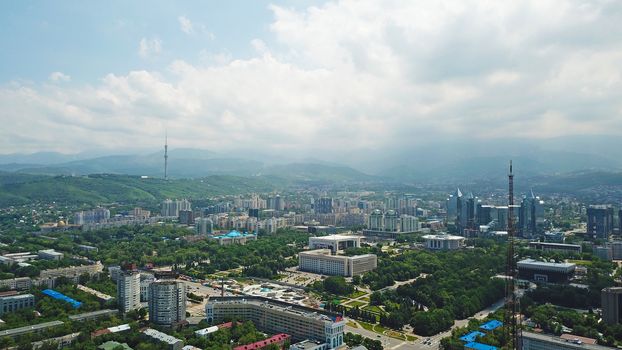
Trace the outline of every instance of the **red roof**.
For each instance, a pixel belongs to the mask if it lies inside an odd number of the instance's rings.
[[[8,291],[0,292],[0,297],[11,296],[16,295],[19,293],[15,290],[10,290]]]
[[[222,323],[224,324],[217,325],[218,329],[225,328],[231,328],[232,326],[232,322],[228,322],[226,323]]]
[[[91,334],[91,338],[94,338],[102,335],[111,333],[111,331],[107,328],[103,329],[101,329],[93,331]]]
[[[234,350],[258,350],[263,348],[269,345],[277,343],[278,344],[282,344],[291,337],[289,334],[280,333],[270,338],[250,344],[239,346],[234,348]]]
[[[559,337],[562,339],[570,341],[579,341],[585,344],[592,344],[592,345],[597,343],[596,339],[579,336],[571,334],[563,334]]]

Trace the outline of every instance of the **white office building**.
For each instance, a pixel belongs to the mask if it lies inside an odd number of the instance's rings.
[[[318,249],[299,253],[299,270],[311,272],[319,274],[343,276],[353,276],[362,274],[368,271],[374,270],[377,266],[377,257],[373,254],[368,254],[352,256],[343,256],[331,255],[331,249]]]
[[[268,334],[283,333],[289,334],[295,342],[309,339],[323,343],[322,349],[329,349],[342,348],[344,344],[343,336],[346,323],[340,315],[331,313],[324,310],[310,308],[298,305],[282,302],[267,298],[250,296],[235,296],[231,297],[211,297],[206,305],[206,319],[208,323],[217,323],[232,319],[251,320],[259,330]]]
[[[465,238],[461,236],[457,236],[446,234],[442,234],[438,235],[426,235],[422,237],[425,241],[425,248],[432,250],[452,250],[459,249],[464,247]]]
[[[309,237],[309,249],[330,249],[334,254],[338,251],[347,249],[348,248],[359,248],[361,245],[361,236],[335,235],[327,235],[329,236],[313,237]]]

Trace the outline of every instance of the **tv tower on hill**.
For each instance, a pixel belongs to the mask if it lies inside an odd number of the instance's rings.
[[[168,180],[167,168],[168,166],[168,150],[167,133],[165,133],[165,137],[164,154],[164,179],[167,180]]]

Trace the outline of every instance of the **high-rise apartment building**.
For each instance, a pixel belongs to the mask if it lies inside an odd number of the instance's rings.
[[[383,230],[384,226],[384,216],[381,210],[377,209],[370,214],[369,219],[368,227],[370,230],[379,231]]]
[[[184,199],[180,200],[176,200],[166,199],[161,204],[161,215],[165,217],[179,217],[180,211],[191,211],[192,207],[190,201]]]
[[[400,227],[399,222],[399,214],[394,210],[389,210],[385,213],[384,218],[384,231],[394,232],[398,231]]]
[[[194,215],[192,210],[180,210],[179,213],[179,222],[180,224],[189,225],[193,225],[194,223]]]
[[[608,239],[613,232],[613,208],[609,205],[590,205],[587,209],[587,235],[594,239],[598,238],[601,239]]]
[[[519,211],[519,220],[518,224],[519,232],[522,237],[529,238],[537,236],[542,230],[542,226],[544,222],[544,214],[543,203],[539,198],[534,195],[532,190],[529,195],[523,198]]]
[[[155,276],[153,275],[155,274],[142,272],[141,274],[140,272],[140,301],[142,302],[149,301],[149,287],[155,280]]]
[[[79,225],[98,223],[104,222],[110,219],[110,211],[105,208],[97,208],[87,211],[81,211],[74,214],[73,220],[74,224]]]
[[[171,280],[169,281],[160,281],[151,283],[149,287],[149,321],[157,325],[166,326],[173,326],[186,320],[186,295],[185,284],[182,282]]]
[[[119,309],[122,313],[126,313],[130,311],[141,307],[140,300],[140,273],[136,271],[122,271],[117,278],[117,301]]]
[[[333,212],[333,199],[329,197],[322,197],[318,199],[317,199],[314,206],[315,212],[317,214],[328,214]]]
[[[601,291],[601,296],[602,318],[604,322],[611,325],[620,323],[622,320],[622,287],[611,287],[605,288]]]

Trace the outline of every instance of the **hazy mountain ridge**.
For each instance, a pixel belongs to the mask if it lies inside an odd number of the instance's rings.
[[[210,196],[272,191],[279,188],[279,185],[262,178],[227,176],[216,175],[198,179],[165,180],[156,178],[143,178],[135,176],[105,174],[85,176],[35,176],[24,174],[6,173],[0,172],[0,205],[5,206],[22,204],[32,202],[51,202],[94,205],[104,203],[121,202],[134,204],[144,202],[151,203],[167,198],[205,198]]]

